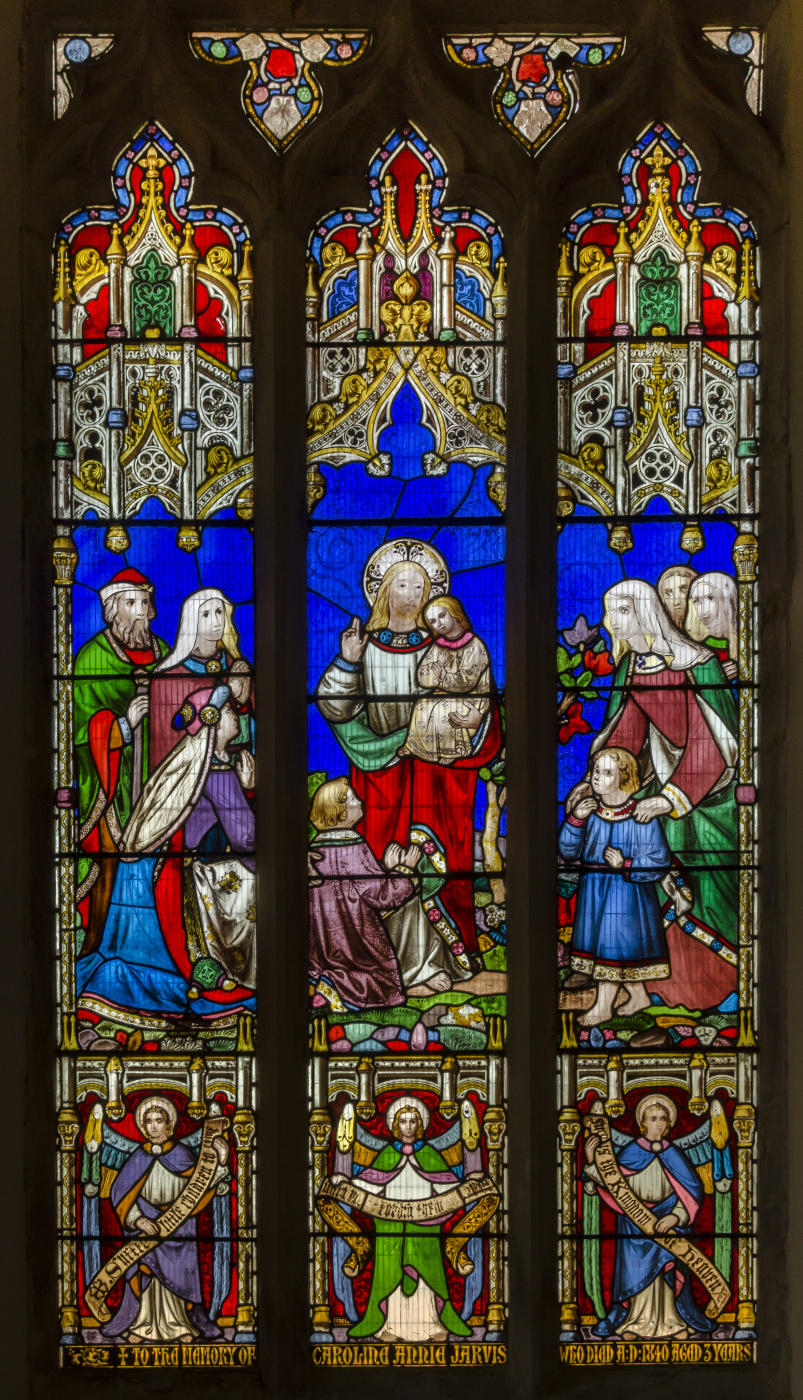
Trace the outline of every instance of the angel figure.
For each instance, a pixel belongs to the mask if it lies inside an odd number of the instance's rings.
[[[336,1201],[349,1201],[348,1186],[358,1186],[362,1204],[357,1208],[374,1217],[376,1234],[370,1295],[364,1313],[348,1333],[350,1339],[377,1338],[381,1341],[421,1343],[445,1340],[449,1336],[472,1337],[472,1330],[456,1311],[449,1294],[444,1254],[458,1274],[467,1278],[475,1272],[478,1241],[473,1240],[474,1231],[492,1215],[499,1200],[492,1182],[482,1170],[479,1130],[473,1105],[442,1136],[426,1141],[431,1113],[420,1099],[404,1094],[391,1102],[384,1115],[391,1139],[369,1134],[345,1108],[336,1135],[335,1170],[317,1204],[346,1241],[334,1253],[334,1289],[351,1321],[357,1316],[350,1280],[367,1262],[371,1249]],[[444,1237],[443,1228],[463,1206],[454,1199],[461,1186],[471,1208],[455,1231]],[[449,1194],[441,1215],[426,1211],[427,1201]],[[480,1289],[467,1289],[463,1307],[464,1317],[470,1313]],[[385,1208],[386,1201],[400,1209]]]
[[[99,1162],[102,1197],[107,1195],[125,1238],[155,1236],[154,1247],[128,1269],[122,1300],[112,1319],[100,1330],[107,1340],[146,1343],[220,1339],[223,1333],[212,1320],[230,1291],[232,1262],[230,1216],[230,1176],[227,1165],[228,1146],[222,1138],[215,1139],[218,1165],[208,1187],[186,1220],[165,1238],[159,1238],[156,1222],[182,1193],[195,1166],[202,1130],[176,1138],[177,1108],[168,1097],[154,1096],[140,1102],[134,1116],[142,1140],[130,1139],[112,1129],[95,1111],[89,1120],[84,1149]],[[202,1286],[197,1229],[198,1216],[212,1202],[214,1246],[210,1308],[206,1308]]]
[[[638,1102],[634,1115],[641,1135],[635,1139],[611,1127],[610,1133],[619,1172],[632,1193],[649,1208],[656,1221],[654,1235],[645,1234],[608,1192],[596,1158],[602,1135],[593,1125],[603,1119],[598,1105],[586,1121],[584,1234],[588,1245],[585,1257],[586,1287],[600,1319],[590,1334],[598,1339],[619,1336],[628,1341],[665,1339],[682,1340],[696,1333],[710,1334],[716,1325],[696,1304],[690,1269],[661,1243],[687,1234],[714,1183],[724,1202],[732,1177],[726,1121],[721,1104],[712,1102],[710,1119],[690,1133],[670,1141],[668,1136],[676,1122],[678,1108],[668,1096],[650,1092]],[[599,1198],[617,1213],[616,1251],[609,1307],[605,1306],[600,1267]]]

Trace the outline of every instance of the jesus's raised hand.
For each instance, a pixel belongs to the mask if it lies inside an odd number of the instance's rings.
[[[361,661],[368,642],[368,634],[361,636],[361,624],[359,619],[355,616],[348,627],[342,633],[340,639],[340,648],[343,659],[350,664],[357,664]]]

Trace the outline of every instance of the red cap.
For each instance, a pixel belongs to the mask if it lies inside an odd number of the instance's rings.
[[[149,579],[136,569],[130,567],[120,571],[109,582],[116,584],[123,583],[152,590],[153,584]]]
[[[118,572],[100,591],[100,597],[103,604],[115,594],[133,588],[154,593],[154,585],[148,578],[136,569],[130,567]]]

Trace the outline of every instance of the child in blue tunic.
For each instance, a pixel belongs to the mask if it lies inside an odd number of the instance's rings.
[[[609,1020],[622,985],[627,984],[628,996],[616,1013],[630,1015],[651,1004],[643,983],[670,977],[669,953],[656,884],[670,870],[670,852],[659,819],[639,820],[633,795],[641,786],[637,758],[627,750],[611,747],[600,750],[593,761],[591,785],[594,796],[582,798],[567,815],[559,834],[559,851],[566,861],[581,863],[571,948],[572,969],[592,976],[597,985],[597,1000],[588,1013],[577,1018],[581,1025],[594,1025]]]

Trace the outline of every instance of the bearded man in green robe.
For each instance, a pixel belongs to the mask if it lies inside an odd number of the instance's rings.
[[[372,1286],[365,1314],[349,1333],[350,1340],[378,1336],[381,1341],[424,1342],[443,1341],[450,1333],[465,1338],[474,1334],[459,1317],[450,1300],[442,1250],[441,1223],[401,1222],[377,1218]],[[394,1137],[357,1179],[360,1188],[393,1201],[423,1201],[453,1189],[460,1182],[439,1151],[423,1139],[430,1115],[422,1101],[406,1095],[392,1102],[385,1118]]]
[[[137,570],[129,567],[116,574],[100,591],[105,627],[82,646],[75,660],[74,701],[75,750],[82,857],[79,861],[77,903],[85,932],[81,955],[92,953],[100,945],[118,863],[120,837],[148,771],[147,718],[148,694],[138,689],[134,673],[149,670],[170,650],[165,642],[151,633],[151,621],[156,614],[153,583]]]

